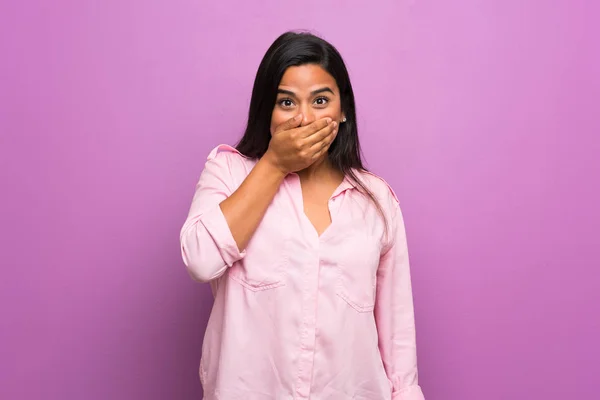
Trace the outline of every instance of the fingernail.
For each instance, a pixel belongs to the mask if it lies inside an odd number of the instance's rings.
[[[330,118],[326,118],[326,121],[328,125],[332,122],[332,119]]]
[[[333,127],[336,128],[337,128],[337,124],[338,126],[337,122],[334,121],[333,123]]]

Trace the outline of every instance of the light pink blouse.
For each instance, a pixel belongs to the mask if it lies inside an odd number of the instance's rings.
[[[388,225],[388,233],[375,205],[346,178],[328,201],[332,223],[320,237],[304,212],[300,180],[297,174],[288,174],[246,249],[239,252],[219,204],[238,188],[256,163],[225,144],[212,150],[198,182],[188,217],[181,231],[182,256],[191,276],[198,281],[210,282],[215,299],[203,344],[200,374],[205,400],[281,400],[285,399],[338,400],[424,400],[423,393],[418,385],[414,317],[408,254],[403,220],[396,196],[383,180],[370,173],[355,171],[380,202]]]

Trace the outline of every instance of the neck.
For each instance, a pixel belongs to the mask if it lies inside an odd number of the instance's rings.
[[[330,178],[334,175],[336,176],[340,174],[340,172],[336,170],[329,160],[328,154],[326,154],[305,169],[297,172],[297,173],[303,181],[320,181],[325,180]]]

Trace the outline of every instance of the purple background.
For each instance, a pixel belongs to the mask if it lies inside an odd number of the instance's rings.
[[[405,214],[412,258],[421,383],[429,400],[523,400],[593,399],[600,394],[600,263],[599,259],[600,197],[600,75],[598,3],[593,1],[352,1],[80,1],[35,1],[0,2],[0,172],[1,176],[0,399],[200,399],[201,390],[197,374],[202,338],[211,303],[210,287],[191,282],[179,257],[178,236],[207,153],[218,143],[234,143],[243,130],[254,73],[265,50],[278,34],[293,28],[315,29],[338,47],[348,63],[357,98],[364,152],[370,168],[385,177],[397,191]]]

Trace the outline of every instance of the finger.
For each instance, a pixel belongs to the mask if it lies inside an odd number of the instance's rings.
[[[313,154],[313,158],[318,157],[328,150],[331,145],[335,139],[339,130],[335,129],[330,134],[320,141],[314,144],[309,148],[309,152]]]
[[[328,151],[330,146],[332,142],[330,141],[326,142],[324,142],[324,146],[323,144],[320,149],[313,154],[312,158],[313,162],[315,160],[317,160]]]
[[[324,128],[332,124],[332,119],[328,117],[317,120],[310,124],[306,126],[299,129],[301,133],[300,134],[300,138],[306,138],[311,136],[320,131]]]
[[[284,122],[278,126],[275,130],[276,133],[288,130],[295,128],[299,126],[303,118],[303,114],[298,114],[298,115]]]
[[[322,139],[321,141],[314,144],[310,147],[310,151],[315,153],[319,151],[324,147],[328,147],[331,146],[337,135],[338,130],[335,130],[329,134],[330,135]]]
[[[337,131],[338,123],[334,121],[329,125],[328,125],[319,131],[306,138],[306,144],[311,147],[316,144],[322,141],[330,135],[335,131]]]

